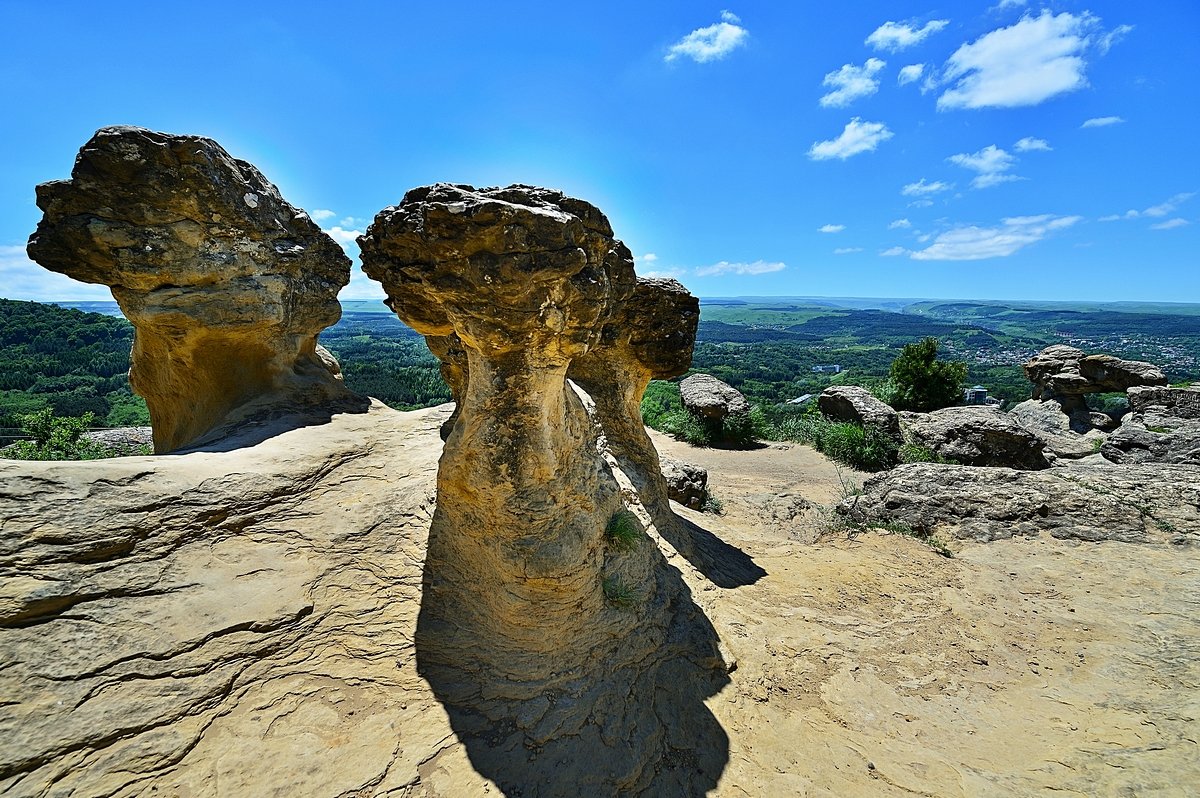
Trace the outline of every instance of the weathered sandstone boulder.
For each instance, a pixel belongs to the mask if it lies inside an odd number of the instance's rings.
[[[660,458],[662,475],[665,480],[669,499],[693,510],[701,510],[708,498],[707,482],[709,473],[702,467],[661,454]]]
[[[750,411],[749,403],[739,391],[726,383],[708,374],[693,374],[680,383],[681,402],[688,411],[699,417],[719,423],[734,415],[744,415]]]
[[[1095,416],[1109,417],[1099,413],[1093,414],[1084,404],[1082,408],[1071,407],[1061,398],[1046,400],[1027,400],[1013,407],[1009,412],[1012,419],[1043,442],[1045,449],[1057,458],[1076,459],[1094,454],[1106,437],[1101,428],[1097,428]]]
[[[1158,367],[1146,362],[1125,360],[1109,355],[1101,354],[1089,355],[1079,349],[1065,345],[1051,345],[1023,364],[1025,375],[1034,384],[1032,399],[1048,399],[1058,396],[1068,396],[1102,392],[1121,392],[1139,386],[1165,386],[1167,382],[1165,375]]]
[[[640,408],[642,397],[651,379],[668,379],[685,373],[691,362],[699,316],[699,302],[678,281],[640,278],[631,297],[618,305],[597,342],[586,352],[572,360],[567,375],[593,399],[597,418],[611,451],[623,464],[641,498],[659,526],[674,523],[674,517],[669,505],[670,481],[664,479],[667,469],[659,464],[659,456],[645,429]]]
[[[641,388],[605,385],[601,368],[584,369],[610,423],[630,424],[629,403],[654,372],[677,368],[670,353],[656,354],[657,339],[622,334],[626,321],[643,318],[637,311],[612,328],[637,290],[632,258],[597,208],[559,192],[526,186],[485,189],[441,184],[410,190],[399,205],[381,211],[359,241],[366,273],[383,284],[391,308],[420,334],[436,339],[450,338],[466,358],[441,357],[455,373],[458,411],[437,470],[438,506],[431,525],[418,639],[421,671],[450,709],[456,732],[472,741],[473,759],[497,768],[516,754],[559,762],[563,738],[584,735],[607,747],[637,737],[668,757],[670,720],[654,717],[652,692],[659,675],[690,661],[712,670],[721,667],[718,653],[693,646],[702,624],[671,578],[659,551],[640,534],[618,545],[605,534],[633,498],[623,497],[615,466],[601,455],[595,426],[567,378],[572,363],[605,346],[605,330],[611,330],[608,379],[640,381]],[[615,764],[599,793],[667,789],[638,757]],[[712,775],[702,768],[686,776],[685,792],[712,788]],[[689,304],[650,286],[645,300],[676,308]],[[630,429],[613,427],[614,441],[637,448]]]
[[[818,407],[823,415],[837,421],[844,421],[877,428],[899,444],[901,437],[899,416],[893,408],[876,398],[868,390],[855,386],[831,386],[823,391],[818,397]]]
[[[1046,469],[1050,464],[1044,456],[1044,444],[1039,438],[1016,422],[1012,417],[995,408],[979,406],[945,408],[929,413],[904,413],[901,417],[905,438],[914,444],[927,448],[941,457],[966,466],[1005,467],[1027,470]]]
[[[28,244],[29,257],[43,266],[84,282],[106,284],[136,330],[129,382],[146,399],[153,423],[155,451],[165,452],[212,438],[221,427],[257,411],[295,405],[326,404],[349,397],[328,353],[318,350],[317,334],[340,317],[337,293],[349,280],[350,262],[342,249],[303,212],[291,206],[251,164],[235,159],[211,139],[159,133],[134,127],[101,128],[80,150],[69,180],[40,184],[36,201],[45,214]]]
[[[1046,533],[1057,538],[1135,542],[1183,542],[1200,540],[1200,468],[1184,465],[1125,466],[1073,464],[1069,467],[1038,471],[918,463],[901,466],[867,480],[862,494],[842,501],[837,510],[859,523],[901,522],[920,534],[949,536],[985,541]]]
[[[1116,463],[1181,463],[1200,464],[1200,388],[1131,388],[1129,395],[1131,410],[1118,430],[1108,437],[1100,451],[1105,458]]]

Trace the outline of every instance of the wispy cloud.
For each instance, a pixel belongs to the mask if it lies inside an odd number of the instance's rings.
[[[994,145],[990,145],[973,154],[959,154],[950,156],[947,160],[957,165],[977,172],[979,174],[971,182],[972,187],[978,189],[986,188],[1006,182],[1024,179],[1007,173],[1016,160],[1012,155]]]
[[[1086,86],[1086,55],[1089,49],[1103,47],[1094,35],[1099,26],[1099,19],[1086,12],[1076,15],[1065,12],[1056,15],[1045,9],[1038,17],[1025,16],[1015,24],[994,30],[969,43],[961,45],[950,57],[943,69],[942,82],[953,85],[938,98],[938,109],[1030,106]]]
[[[875,150],[881,142],[891,138],[893,134],[883,123],[863,122],[857,117],[847,123],[842,133],[835,139],[813,143],[808,153],[811,160],[826,160],[836,158],[844,160],[854,155]]]
[[[919,63],[904,66],[899,71],[897,80],[899,85],[904,85],[919,80],[924,73],[925,67],[925,63]]]
[[[907,254],[910,251],[900,246],[893,246],[893,247],[880,251],[878,255],[885,257],[894,257]]]
[[[912,260],[933,261],[970,261],[1009,256],[1028,246],[1039,242],[1056,232],[1068,228],[1082,220],[1081,216],[1059,216],[1045,214],[1034,216],[1012,217],[1002,219],[1000,225],[991,227],[980,227],[972,225],[959,226],[938,234],[930,246],[919,250],[905,250],[890,254],[907,254]]]
[[[734,263],[722,261],[710,266],[697,268],[695,272],[696,276],[701,277],[719,276],[730,274],[746,276],[747,275],[757,275],[777,272],[786,268],[786,264],[781,262],[769,262],[760,260],[749,263]]]
[[[890,21],[883,24],[866,38],[865,43],[876,49],[893,52],[899,51],[918,44],[931,35],[946,27],[948,20],[933,20],[918,28],[911,22],[901,23]]]
[[[670,47],[664,57],[664,61],[671,62],[681,57],[689,58],[698,63],[702,63],[722,59],[734,50],[745,44],[749,36],[748,30],[740,25],[741,20],[734,14],[728,11],[721,11],[721,22],[692,31]]]
[[[322,230],[340,244],[346,249],[348,245],[352,245],[357,249],[356,239],[363,235],[363,231],[356,229],[345,229],[339,225],[328,229]]]
[[[833,250],[833,254],[838,255],[843,255],[856,253],[864,251],[861,247],[844,247],[842,248],[836,248]]]
[[[819,103],[822,107],[845,107],[856,99],[874,94],[879,89],[879,80],[873,77],[886,66],[886,62],[876,58],[869,58],[862,67],[846,64],[839,69],[825,75],[822,85],[835,89],[820,98]]]
[[[35,301],[98,300],[112,300],[112,296],[107,286],[82,283],[57,273],[46,270],[27,257],[24,244],[12,245],[0,245],[0,285],[6,298]]]
[[[891,230],[896,229],[902,229],[911,228],[911,222],[906,218],[901,218],[893,221],[889,224],[887,229]]]
[[[322,221],[333,218],[337,215],[333,210],[323,209],[315,209],[309,214],[312,219],[316,221]]]
[[[1169,230],[1187,226],[1191,223],[1187,220],[1182,218],[1177,217],[1166,221],[1151,225],[1151,229],[1156,230]]]
[[[635,263],[639,265],[644,264],[648,265],[652,264],[658,260],[658,256],[654,253],[647,253],[636,257],[635,258]]]
[[[942,181],[928,182],[922,177],[919,181],[905,185],[901,190],[901,194],[905,196],[924,196],[939,193],[953,188],[953,184],[949,184]]]
[[[1080,127],[1084,129],[1091,128],[1104,127],[1122,123],[1125,121],[1122,117],[1116,116],[1106,116],[1104,117],[1090,118],[1082,123]]]
[[[825,233],[837,233],[842,231],[845,229],[845,225],[839,224],[826,224],[818,228],[818,232]]]
[[[1014,149],[1019,152],[1042,151],[1051,151],[1052,149],[1046,140],[1032,137],[1025,137],[1014,143]]]
[[[1099,222],[1110,222],[1120,220],[1130,220],[1143,217],[1160,218],[1170,215],[1175,212],[1178,207],[1195,196],[1195,192],[1182,192],[1174,195],[1163,202],[1149,207],[1143,210],[1130,209],[1122,214],[1113,214],[1100,217]]]
[[[1001,0],[998,4],[990,9],[988,11],[1002,11],[1011,8],[1022,7],[1027,4],[1028,0]]]

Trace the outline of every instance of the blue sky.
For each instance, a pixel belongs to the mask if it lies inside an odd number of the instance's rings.
[[[409,188],[438,181],[491,185],[521,182],[557,187],[600,206],[638,259],[638,272],[674,275],[700,296],[769,295],[1200,301],[1200,43],[1200,3],[1190,0],[1152,2],[818,3],[743,2],[709,6],[693,2],[521,3],[89,3],[0,0],[0,108],[0,296],[27,299],[107,299],[107,290],[46,273],[25,259],[23,244],[41,216],[33,201],[34,184],[68,176],[77,149],[102,125],[127,124],[214,137],[234,155],[255,163],[292,203],[308,210],[356,255],[352,236]],[[370,298],[383,293],[357,270],[342,298]]]

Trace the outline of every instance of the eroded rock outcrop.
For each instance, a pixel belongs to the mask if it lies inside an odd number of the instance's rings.
[[[1033,385],[1033,399],[1044,399],[1104,392],[1119,392],[1140,386],[1165,386],[1167,382],[1164,373],[1156,366],[1148,362],[1124,360],[1110,355],[1100,354],[1088,355],[1084,351],[1065,345],[1053,345],[1041,351],[1022,366],[1025,374]]]
[[[1108,437],[1100,451],[1105,458],[1116,463],[1187,463],[1200,465],[1200,388],[1159,388],[1134,388],[1129,391],[1130,412],[1118,430]]]
[[[613,454],[622,461],[644,503],[660,527],[675,523],[669,504],[670,492],[658,454],[645,429],[640,410],[642,398],[651,379],[668,379],[685,373],[691,362],[699,316],[699,301],[678,281],[640,278],[629,300],[619,303],[599,338],[586,352],[573,359],[566,374],[594,400],[596,415]]]
[[[874,426],[898,444],[902,440],[898,413],[893,408],[878,399],[865,389],[857,386],[831,386],[823,391],[818,397],[818,407],[823,415],[837,421],[851,422],[864,426]]]
[[[485,772],[512,757],[511,744],[555,761],[587,739],[612,765],[600,792],[663,789],[682,778],[687,793],[714,781],[708,769],[666,774],[647,762],[647,750],[669,757],[676,720],[655,715],[651,694],[692,667],[701,683],[720,671],[715,647],[704,651],[705,623],[666,571],[659,551],[640,534],[621,546],[606,538],[606,529],[625,505],[615,475],[599,450],[595,427],[567,378],[571,365],[604,344],[604,330],[613,330],[609,354],[624,347],[628,358],[605,365],[612,379],[644,382],[653,373],[676,368],[674,357],[623,339],[612,325],[636,291],[632,257],[596,207],[554,191],[526,186],[487,189],[441,184],[411,190],[398,206],[382,210],[360,240],[365,272],[384,285],[390,307],[419,333],[436,340],[455,337],[466,361],[442,356],[454,376],[458,410],[438,470],[438,506],[431,526],[418,646],[422,671],[453,712],[450,718]],[[633,389],[603,385],[604,371],[598,366],[581,370],[608,408],[606,416],[628,427]],[[644,299],[677,308],[676,292],[653,289]],[[623,428],[613,438],[633,447],[631,429]],[[569,791],[570,773],[563,771],[564,784],[545,792]],[[512,737],[497,737],[497,723],[513,731]],[[640,739],[637,756],[626,745],[630,738]],[[701,721],[700,736],[711,741],[712,733]]]
[[[1136,542],[1193,542],[1200,539],[1200,468],[1184,465],[1126,466],[1073,464],[1069,467],[1037,471],[917,463],[901,466],[867,480],[862,495],[849,497],[837,509],[859,523],[899,522],[924,535],[942,535],[985,541],[1045,533],[1058,538]]]
[[[79,152],[70,180],[40,184],[36,199],[44,215],[28,245],[29,257],[46,268],[85,282],[107,285],[136,331],[129,378],[134,391],[146,399],[153,425],[155,451],[167,452],[211,438],[219,429],[256,411],[350,399],[331,356],[317,345],[317,334],[339,318],[338,290],[348,282],[350,263],[342,249],[303,212],[288,204],[254,166],[234,158],[212,140],[196,136],[170,135],[132,127],[111,127],[100,130]]]
[[[1004,467],[1036,471],[1050,466],[1043,453],[1045,445],[1038,437],[1018,424],[1011,416],[993,408],[978,406],[944,408],[930,413],[905,413],[900,416],[906,440],[928,449],[940,457],[963,465],[990,467]]]

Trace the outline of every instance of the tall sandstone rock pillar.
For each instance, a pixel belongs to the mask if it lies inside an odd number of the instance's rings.
[[[389,305],[402,320],[427,337],[450,375],[459,408],[438,469],[438,516],[431,537],[427,570],[433,591],[448,590],[457,597],[444,605],[456,616],[451,624],[480,639],[505,636],[525,678],[547,670],[546,658],[579,641],[580,626],[603,611],[604,529],[620,505],[617,487],[598,452],[593,425],[566,378],[571,363],[598,343],[602,329],[635,288],[632,257],[597,208],[553,191],[522,186],[494,190],[439,184],[409,191],[399,206],[381,211],[360,241],[365,272],[385,287]]]
[[[36,201],[45,214],[28,244],[29,257],[46,268],[88,283],[106,284],[135,329],[130,376],[131,387],[146,400],[151,415],[156,452],[167,452],[213,437],[216,430],[254,411],[284,406],[322,404],[349,396],[332,356],[317,345],[317,334],[341,316],[336,293],[348,282],[350,262],[339,246],[302,211],[288,204],[252,164],[233,158],[213,140],[195,136],[172,135],[131,127],[103,128],[80,150],[70,179],[38,185]]]
[[[662,474],[659,456],[645,428],[641,414],[641,401],[651,379],[666,379],[684,374],[691,363],[699,317],[699,301],[675,280],[639,278],[633,296],[619,306],[596,344],[586,353],[572,361],[567,375],[587,392],[595,402],[596,414],[614,454],[623,463],[645,506],[662,532],[677,521],[669,505],[667,486]]]

